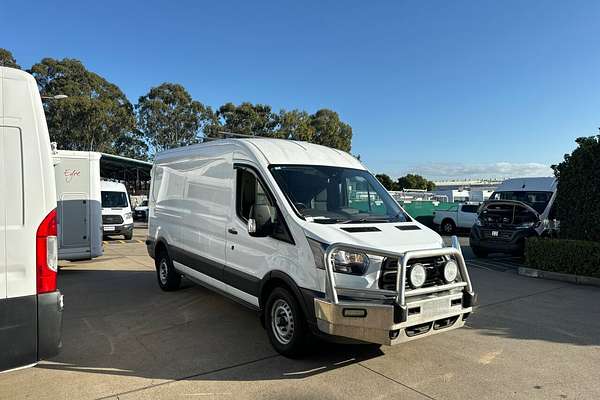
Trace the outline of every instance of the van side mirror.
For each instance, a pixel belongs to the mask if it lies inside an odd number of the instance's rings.
[[[249,235],[253,237],[265,237],[272,234],[274,225],[273,221],[275,212],[275,208],[268,205],[255,205],[251,207],[247,227]]]

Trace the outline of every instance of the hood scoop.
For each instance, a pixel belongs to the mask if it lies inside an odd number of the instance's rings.
[[[347,232],[352,233],[371,232],[378,232],[381,230],[376,227],[370,226],[366,226],[368,227],[345,227],[339,228]]]
[[[402,231],[411,231],[418,230],[422,229],[419,226],[415,225],[398,225],[400,226],[396,226],[396,228]]]

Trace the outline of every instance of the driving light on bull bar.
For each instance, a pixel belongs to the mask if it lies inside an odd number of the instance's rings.
[[[425,269],[423,265],[418,263],[412,265],[409,274],[409,283],[412,288],[417,288],[421,287],[425,283],[427,274]]]
[[[363,253],[341,250],[337,250],[332,253],[333,268],[335,272],[347,274],[359,275],[363,275],[366,271],[369,265],[369,259],[367,255]]]
[[[449,260],[445,265],[443,269],[443,273],[444,279],[447,283],[450,283],[457,279],[458,271],[458,267],[455,261],[451,260]]]

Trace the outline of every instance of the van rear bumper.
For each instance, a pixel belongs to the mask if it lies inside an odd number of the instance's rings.
[[[471,312],[474,299],[463,292],[459,292],[412,302],[407,304],[408,315],[404,315],[399,307],[393,304],[361,303],[353,301],[340,302],[335,304],[324,299],[314,298],[314,305],[318,329],[322,332],[331,335],[346,337],[366,342],[388,345],[394,345],[412,340],[462,327]]]
[[[63,302],[63,296],[59,290],[54,292],[39,294],[38,299],[38,359],[45,359],[57,355],[62,347]]]

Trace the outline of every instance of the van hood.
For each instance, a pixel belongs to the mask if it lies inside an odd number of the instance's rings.
[[[415,222],[405,223],[370,223],[348,224],[321,224],[307,221],[303,226],[306,236],[323,243],[329,244],[338,242],[352,245],[370,247],[388,251],[403,253],[407,251],[439,248],[443,247],[443,241],[440,235],[428,228]]]

